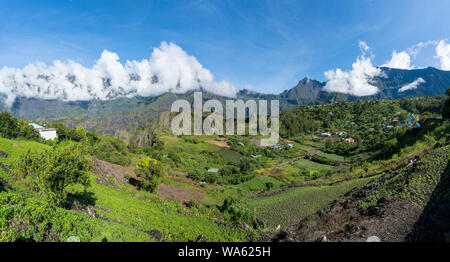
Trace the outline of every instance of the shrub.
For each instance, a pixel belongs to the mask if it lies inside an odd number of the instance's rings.
[[[72,144],[66,147],[49,149],[42,152],[34,152],[30,151],[21,155],[13,165],[13,171],[18,177],[28,181],[29,185],[43,193],[49,202],[58,206],[61,206],[66,197],[66,193],[65,189],[72,184],[80,184],[86,187],[90,185],[88,172],[92,167],[89,159],[86,155],[86,150],[79,145]]]
[[[127,155],[127,149],[123,142],[116,138],[109,135],[105,135],[100,138],[99,142],[96,143],[91,150],[91,153],[98,158],[118,165],[127,166],[131,164],[131,159]]]
[[[144,157],[139,160],[134,170],[137,176],[142,179],[140,187],[150,192],[154,192],[159,184],[160,180],[164,173],[163,169],[160,163],[156,159],[152,159],[147,157]]]
[[[249,209],[246,203],[235,198],[231,197],[227,197],[219,208],[219,210],[223,213],[228,213],[230,216],[230,218],[233,222],[244,221],[250,222],[253,218],[254,217],[254,213]]]
[[[251,167],[250,165],[250,161],[246,158],[241,158],[240,161],[239,166],[241,173],[245,173],[249,171]]]

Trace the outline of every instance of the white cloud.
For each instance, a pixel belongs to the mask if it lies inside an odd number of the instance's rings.
[[[398,53],[395,49],[392,53],[391,59],[388,61],[383,65],[382,66],[391,68],[404,69],[412,69],[416,68],[415,66],[411,64],[413,59],[416,59],[417,55],[424,49],[430,46],[433,46],[438,45],[439,41],[431,40],[428,41],[424,42],[420,42],[410,47],[403,51],[399,52]]]
[[[359,41],[359,47],[360,49],[363,53],[364,54],[369,51],[370,51],[370,47],[368,46],[366,42],[362,41]]]
[[[352,70],[348,71],[344,71],[340,69],[332,70],[324,73],[328,80],[324,89],[325,91],[332,92],[337,92],[349,94],[356,96],[367,96],[376,94],[379,91],[377,87],[371,84],[374,77],[378,76],[382,76],[382,70],[372,65],[371,58],[366,56],[366,52],[370,51],[369,46],[364,42],[360,40],[359,46],[362,53],[352,65]]]
[[[395,49],[392,54],[391,60],[385,64],[381,66],[392,68],[403,69],[411,69],[415,67],[413,66],[411,66],[411,58],[409,54],[405,51],[402,51],[398,53],[397,52]]]
[[[422,49],[426,48],[431,45],[437,45],[439,41],[429,40],[425,42],[420,42],[417,44],[407,49],[408,54],[410,54],[414,59],[419,54]]]
[[[422,78],[420,77],[414,81],[413,82],[403,86],[397,91],[399,92],[403,92],[409,90],[415,89],[418,88],[419,85],[427,82]]]
[[[450,70],[450,44],[448,44],[443,40],[441,40],[438,44],[436,48],[436,59],[437,57],[440,61],[440,65],[442,70]]]
[[[201,88],[209,92],[234,98],[237,89],[231,84],[225,81],[216,82],[211,72],[200,64],[195,57],[189,55],[176,44],[163,42],[159,48],[154,48],[151,58],[138,61],[128,61],[124,64],[120,63],[118,54],[105,50],[92,68],[87,68],[73,61],[55,61],[52,66],[42,63],[30,64],[21,69],[5,67],[0,70],[0,98],[2,94],[7,106],[11,106],[17,97],[21,96],[30,98],[49,99],[57,99],[65,101],[84,101],[94,99],[107,100],[119,97],[148,96],[156,96],[167,92],[182,93]]]

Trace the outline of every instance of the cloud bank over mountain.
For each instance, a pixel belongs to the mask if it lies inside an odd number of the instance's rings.
[[[404,69],[411,69],[415,67],[413,66],[411,66],[411,58],[409,54],[405,51],[397,52],[395,49],[392,54],[391,60],[389,61],[385,64],[383,66],[391,68]]]
[[[323,90],[330,92],[337,92],[349,94],[356,96],[367,96],[372,95],[378,92],[378,88],[371,83],[373,78],[382,74],[382,70],[374,66],[371,61],[374,55],[370,53],[369,58],[366,53],[370,52],[370,47],[364,42],[360,40],[359,45],[362,54],[358,56],[356,60],[352,65],[352,69],[349,71],[344,71],[340,69],[332,70],[324,73],[327,80],[328,80]]]
[[[156,96],[167,92],[182,93],[201,88],[206,91],[223,96],[234,97],[236,93],[235,85],[225,81],[216,81],[210,71],[202,66],[195,57],[189,55],[181,48],[173,43],[162,42],[159,48],[154,48],[151,58],[138,61],[126,61],[123,65],[119,60],[118,54],[105,50],[92,68],[87,68],[73,61],[55,61],[52,66],[42,63],[30,64],[21,69],[5,67],[0,70],[0,96],[8,107],[12,105],[17,97],[21,96],[29,98],[34,98],[50,100],[55,99],[66,101],[85,101],[94,99],[107,100],[122,97],[147,96]]]
[[[398,52],[394,50],[389,61],[380,66],[375,66],[371,63],[375,55],[371,52],[371,48],[364,41],[359,41],[359,47],[361,54],[352,65],[352,70],[344,71],[338,68],[335,70],[330,70],[324,73],[327,80],[324,90],[328,92],[336,92],[348,94],[356,96],[369,96],[378,93],[378,88],[372,84],[375,77],[384,77],[380,67],[386,67],[398,69],[415,69],[416,67],[412,64],[412,60],[420,53],[422,49],[431,46],[436,46],[435,51],[437,55],[433,57],[439,60],[441,70],[450,70],[450,44],[446,44],[446,40],[435,41],[431,41],[421,42],[403,51]],[[420,84],[425,83],[424,79],[420,78],[407,85],[401,87],[398,91],[403,92],[407,90],[416,89]],[[370,55],[366,56],[368,52]]]

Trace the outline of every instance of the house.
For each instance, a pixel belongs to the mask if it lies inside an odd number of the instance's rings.
[[[46,140],[53,140],[58,138],[57,133],[55,128],[49,128],[45,126],[41,126],[35,123],[29,123],[29,126],[31,126],[37,131],[38,131],[40,136]]]
[[[323,133],[321,133],[321,137],[327,137],[331,136],[331,133],[327,132]]]
[[[352,138],[347,138],[346,137],[345,142],[349,143],[353,143],[356,141]]]
[[[279,144],[277,144],[273,146],[272,145],[271,149],[278,150],[282,149],[282,146]]]
[[[290,149],[294,148],[294,145],[293,144],[287,144],[287,147],[292,148]]]
[[[420,127],[419,120],[419,116],[415,114],[410,114],[405,120],[405,124],[409,126],[407,127],[414,128],[412,127],[418,128]]]
[[[208,172],[214,173],[218,173],[219,171],[219,169],[215,168],[212,168],[208,169]]]

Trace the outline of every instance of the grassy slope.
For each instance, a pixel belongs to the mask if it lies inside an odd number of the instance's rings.
[[[205,210],[187,209],[176,202],[163,201],[156,195],[138,191],[132,187],[124,185],[118,189],[97,184],[92,174],[91,187],[87,190],[93,193],[96,200],[97,212],[104,215],[104,220],[90,217],[77,211],[51,207],[38,196],[26,198],[17,193],[11,192],[1,192],[2,206],[0,210],[0,224],[2,229],[11,228],[2,234],[0,240],[9,241],[18,238],[25,240],[33,239],[39,241],[48,238],[64,241],[70,236],[74,235],[80,237],[82,241],[99,241],[105,238],[109,241],[151,241],[150,236],[144,232],[157,229],[162,233],[165,240],[174,241],[182,241],[195,240],[198,236],[204,234],[209,241],[244,241],[248,235],[244,232],[224,226],[218,226],[212,218],[210,218],[211,213]],[[15,141],[0,138],[0,149],[11,156],[0,160],[9,164],[21,154],[29,150],[42,150],[49,147],[35,142],[25,141]],[[0,176],[10,182],[12,178],[0,168]],[[74,186],[69,190],[76,194],[81,189]],[[22,229],[14,229],[13,224],[23,224]],[[36,227],[30,225],[36,223]]]

